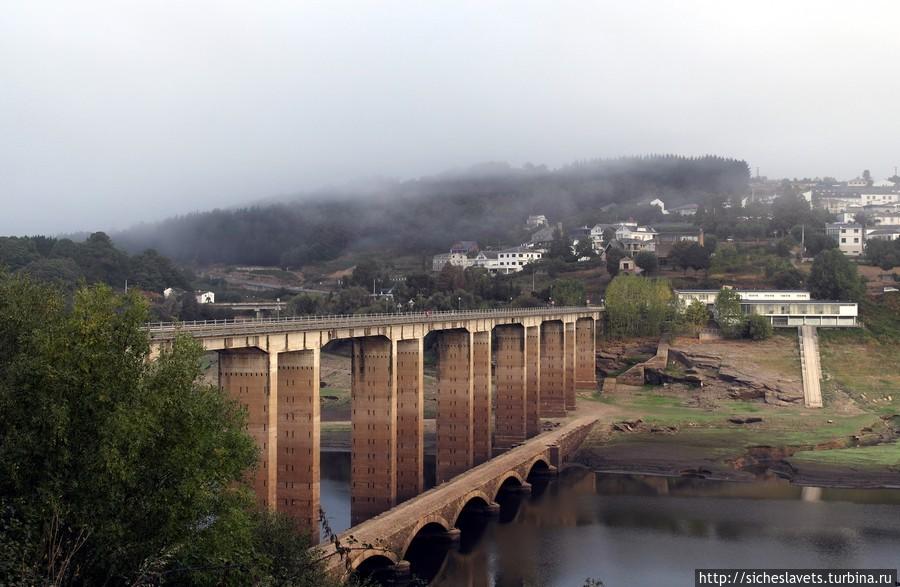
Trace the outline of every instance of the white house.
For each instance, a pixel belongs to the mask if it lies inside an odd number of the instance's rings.
[[[699,209],[699,204],[685,204],[687,205],[680,206],[670,209],[670,213],[679,215],[684,216],[692,216],[696,215]]]
[[[868,227],[866,230],[866,239],[883,240],[896,240],[900,239],[900,225],[879,225],[872,227]]]
[[[195,298],[198,304],[210,304],[215,303],[215,296],[214,292],[210,291],[199,291],[195,293]]]
[[[737,288],[733,288],[742,301],[769,301],[773,302],[788,301],[807,301],[811,299],[810,292],[802,290],[756,290]],[[677,299],[684,307],[696,300],[708,305],[714,304],[720,289],[679,289],[674,291]]]
[[[449,253],[434,255],[433,259],[432,270],[436,272],[440,271],[448,264],[459,267],[466,268],[470,267],[474,265],[474,259],[469,257],[467,254],[460,252],[453,252]]]
[[[859,256],[863,254],[865,243],[865,234],[862,226],[854,223],[830,223],[826,225],[826,234],[835,240],[840,251],[849,256]]]
[[[648,241],[653,240],[656,236],[656,232],[652,227],[646,226],[639,226],[633,222],[626,222],[616,225],[616,238],[621,241],[629,239]]]
[[[163,292],[164,299],[168,299],[172,297],[173,296],[175,292],[174,288],[170,287],[164,289]]]
[[[527,264],[541,259],[543,253],[538,250],[525,247],[512,247],[514,248],[503,249],[497,253],[497,271],[503,273],[512,273],[522,271]]]
[[[529,215],[526,221],[526,227],[531,229],[535,229],[539,227],[548,225],[548,221],[545,215]]]

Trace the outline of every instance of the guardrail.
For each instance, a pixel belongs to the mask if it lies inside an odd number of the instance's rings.
[[[245,333],[264,332],[286,326],[299,330],[361,326],[372,326],[444,321],[450,319],[492,318],[506,316],[534,316],[603,311],[603,306],[571,307],[559,307],[552,306],[539,308],[498,309],[488,310],[473,310],[397,313],[292,316],[283,318],[229,319],[177,322],[153,322],[145,324],[145,329],[155,338],[165,338],[179,332],[186,332],[198,334],[212,334],[224,331]]]

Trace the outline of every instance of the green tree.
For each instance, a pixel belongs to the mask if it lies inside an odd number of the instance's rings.
[[[589,259],[597,255],[593,246],[593,242],[590,237],[581,237],[576,247],[575,256],[576,259],[588,258]]]
[[[743,320],[740,302],[740,296],[734,289],[722,287],[717,295],[714,306],[715,310],[715,318],[723,334],[728,337],[736,338],[741,336],[743,332]]]
[[[663,279],[645,278],[632,275],[621,275],[614,278],[606,290],[606,305],[609,334],[614,337],[643,336],[656,336],[663,332],[674,316],[673,295],[668,281]]]
[[[773,327],[769,319],[765,316],[753,314],[746,320],[745,337],[754,340],[763,340],[769,338],[773,332]]]
[[[657,271],[659,266],[657,257],[654,253],[647,251],[641,251],[635,257],[635,264],[642,269],[643,269],[646,274],[655,274]]]
[[[586,296],[584,284],[580,281],[572,279],[562,279],[552,283],[551,294],[554,304],[560,306],[579,306],[584,305]]]
[[[617,276],[619,272],[619,264],[622,258],[626,256],[625,252],[621,249],[610,245],[606,250],[606,267],[609,274],[613,276]]]
[[[566,262],[573,260],[574,255],[573,255],[570,241],[560,226],[554,232],[553,239],[550,244],[548,255],[551,258],[561,259]]]
[[[831,249],[822,252],[815,257],[808,280],[808,286],[813,297],[817,299],[843,301],[861,301],[865,288],[863,281],[858,274],[856,266],[840,251],[836,249]]]
[[[245,413],[219,389],[201,382],[199,343],[180,336],[153,361],[149,360],[149,340],[142,327],[148,316],[145,302],[136,292],[118,297],[106,285],[77,290],[70,306],[59,291],[23,277],[0,275],[0,576],[15,584],[112,584],[153,583],[165,576],[168,582],[182,584],[251,584],[281,572],[294,575],[297,584],[312,584],[317,570],[311,563],[298,570],[285,564],[261,523],[273,523],[264,512],[256,513],[251,495],[241,482],[257,461],[257,449],[245,430]]]
[[[684,309],[685,319],[689,324],[696,326],[705,326],[709,319],[709,312],[705,304],[698,300],[694,300]]]

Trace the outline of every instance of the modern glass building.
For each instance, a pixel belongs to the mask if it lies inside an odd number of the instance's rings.
[[[848,302],[814,300],[806,301],[751,301],[741,300],[741,311],[746,315],[759,315],[766,316],[775,327],[793,327],[805,325],[831,327],[857,327],[858,308],[856,303]]]

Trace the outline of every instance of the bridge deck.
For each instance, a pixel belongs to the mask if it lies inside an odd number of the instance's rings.
[[[403,324],[424,324],[444,322],[450,320],[499,319],[515,317],[548,317],[579,313],[594,313],[602,311],[602,307],[556,307],[426,312],[354,315],[304,316],[269,319],[244,320],[232,319],[179,322],[162,322],[148,323],[145,327],[153,340],[170,339],[182,331],[196,337],[273,333],[277,332],[384,326]]]

